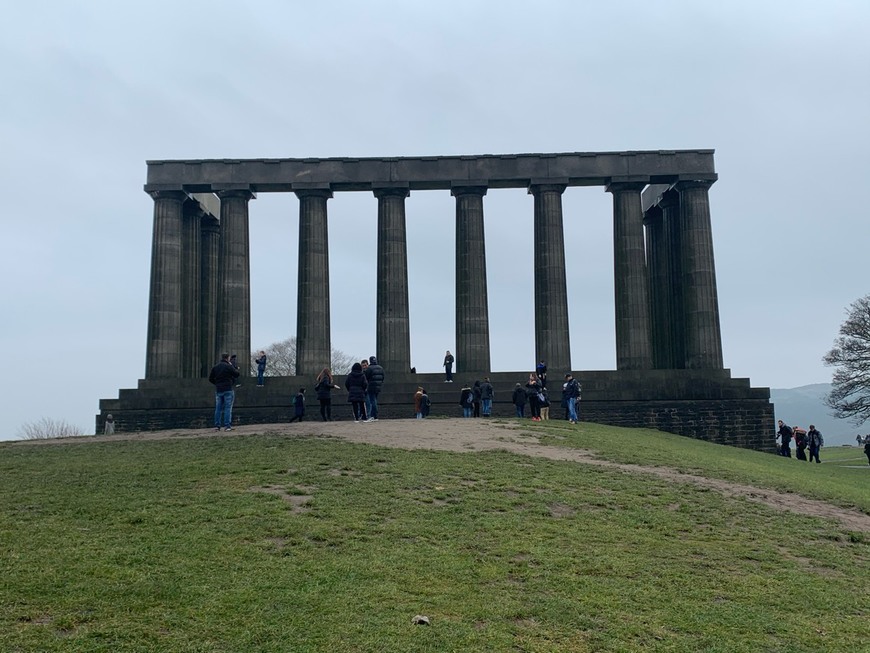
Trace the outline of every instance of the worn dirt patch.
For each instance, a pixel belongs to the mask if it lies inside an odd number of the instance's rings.
[[[536,435],[524,429],[521,423],[510,421],[456,418],[452,419],[399,419],[362,423],[347,421],[239,426],[229,433],[203,429],[181,429],[141,433],[121,433],[116,435],[27,441],[20,443],[29,445],[76,444],[99,441],[134,440],[154,440],[199,437],[240,437],[262,433],[292,437],[323,437],[409,450],[422,449],[462,452],[471,452],[499,450],[552,460],[569,461],[619,470],[633,474],[641,473],[718,492],[725,496],[742,498],[769,506],[776,510],[836,520],[848,531],[870,532],[870,515],[803,496],[798,501],[790,494],[744,484],[685,473],[672,468],[618,463],[599,459],[590,451],[542,445]]]

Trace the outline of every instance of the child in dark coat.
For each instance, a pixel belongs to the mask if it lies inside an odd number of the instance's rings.
[[[305,388],[301,387],[295,397],[294,402],[295,413],[294,417],[290,419],[289,424],[297,420],[303,421],[305,409],[305,402],[304,398]]]

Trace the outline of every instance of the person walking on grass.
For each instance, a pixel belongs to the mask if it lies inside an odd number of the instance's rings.
[[[351,403],[355,422],[363,422],[367,421],[365,401],[368,384],[360,363],[354,363],[350,372],[345,381],[345,386],[348,392],[348,403]]]
[[[517,417],[523,418],[524,416],[525,405],[527,401],[527,395],[525,390],[520,383],[516,383],[512,395],[512,402],[515,407]]]
[[[793,430],[781,420],[778,420],[779,429],[777,434],[780,439],[779,455],[790,458],[791,454],[790,443],[793,436]]]
[[[807,437],[807,432],[803,429],[797,426],[793,427],[793,434],[796,447],[795,456],[797,460],[807,461],[806,450],[808,442]]]
[[[301,386],[294,399],[294,417],[290,419],[288,423],[291,423],[298,420],[303,422],[305,410],[305,400],[304,398],[305,388]]]
[[[461,389],[459,402],[463,410],[463,418],[471,418],[473,413],[474,393],[467,381]]]
[[[823,436],[816,428],[815,426],[811,424],[807,433],[807,441],[809,448],[809,462],[812,462],[814,457],[817,463],[820,463],[819,455],[820,449],[824,444]]]
[[[334,380],[330,368],[324,368],[316,378],[316,382],[315,389],[320,406],[320,412],[322,421],[332,421],[331,408],[331,391],[334,389],[340,389],[338,385],[334,384]]]
[[[215,387],[215,399],[214,430],[220,431],[222,426],[227,431],[232,431],[232,411],[234,400],[234,388],[235,381],[239,376],[239,371],[229,363],[229,353],[222,353],[220,362],[211,369],[208,379]]]

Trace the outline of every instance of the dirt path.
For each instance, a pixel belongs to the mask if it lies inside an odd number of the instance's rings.
[[[870,532],[870,516],[859,511],[839,507],[822,501],[804,498],[797,500],[792,496],[769,489],[684,473],[672,468],[617,463],[596,458],[591,451],[542,445],[536,436],[516,423],[494,422],[477,419],[429,419],[425,420],[382,420],[371,423],[357,423],[346,421],[241,426],[228,433],[209,430],[181,430],[97,436],[86,441],[152,440],[199,437],[236,437],[241,435],[262,433],[297,436],[335,437],[349,441],[410,450],[423,449],[463,452],[502,450],[524,455],[575,462],[620,470],[631,474],[644,473],[668,480],[716,490],[726,496],[745,498],[774,508],[800,514],[837,520],[846,530]],[[78,437],[60,440],[28,441],[29,444],[57,444],[82,442]]]

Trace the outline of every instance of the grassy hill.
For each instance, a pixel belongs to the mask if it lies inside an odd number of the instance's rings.
[[[867,651],[870,596],[870,534],[822,517],[804,516],[631,468],[542,459],[500,451],[473,453],[395,449],[331,439],[263,433],[249,436],[108,442],[85,438],[63,445],[0,443],[0,651],[64,652],[543,651]],[[823,466],[648,431],[554,422],[532,427],[545,441],[568,450],[582,447],[616,463],[668,466],[678,471],[776,489],[796,503],[816,498],[870,515],[870,470],[857,448],[823,451]],[[417,614],[431,618],[430,626],[411,625]],[[462,420],[443,421],[443,428],[462,428]]]

